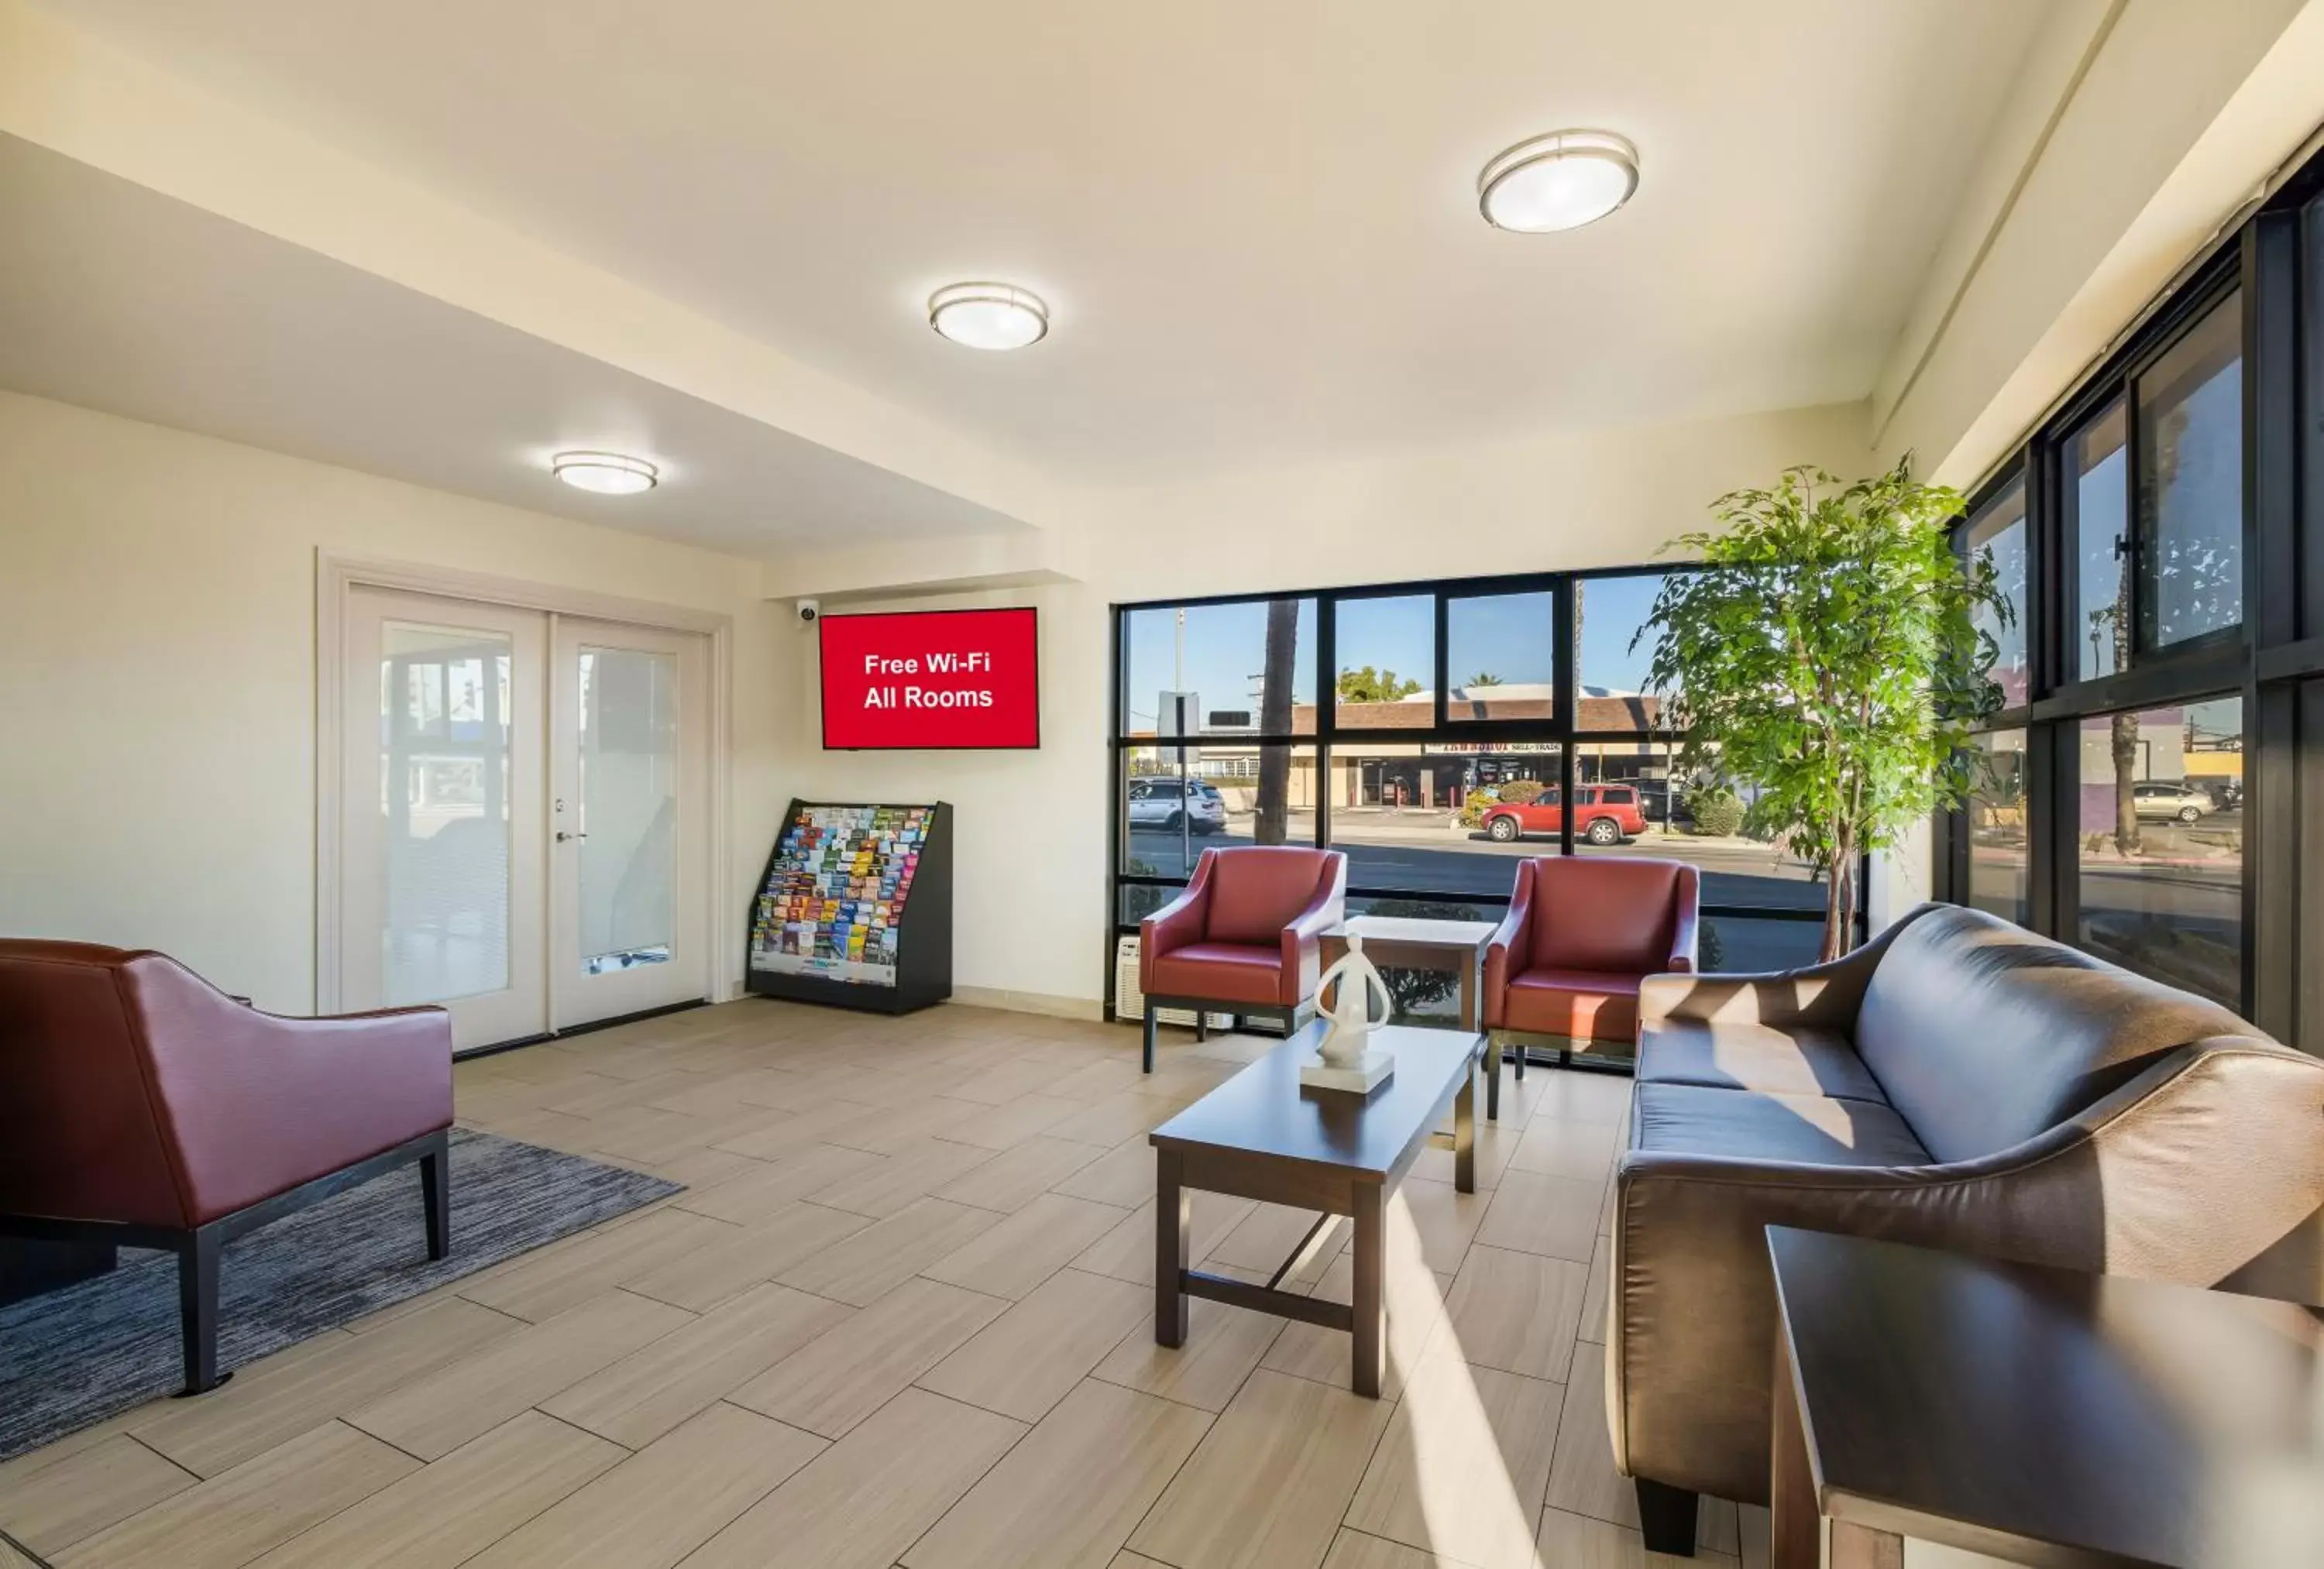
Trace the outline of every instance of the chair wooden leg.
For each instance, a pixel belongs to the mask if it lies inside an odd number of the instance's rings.
[[[441,1261],[449,1255],[448,1143],[440,1142],[431,1152],[422,1157],[420,1165],[426,1224],[428,1255],[431,1261]]]
[[[203,1394],[226,1381],[217,1372],[219,1268],[223,1240],[216,1227],[202,1227],[187,1234],[179,1249],[179,1268],[183,1358],[186,1386],[180,1394],[189,1396]]]
[[[1143,1071],[1149,1075],[1154,1071],[1156,1053],[1157,1021],[1156,1008],[1150,1002],[1145,1009],[1143,1025]]]

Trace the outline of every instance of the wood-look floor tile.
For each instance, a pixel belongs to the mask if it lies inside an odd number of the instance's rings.
[[[645,1274],[688,1255],[704,1243],[733,1236],[732,1226],[678,1209],[661,1209],[621,1225],[539,1250],[458,1283],[458,1294],[498,1311],[536,1323],[598,1297],[631,1277]]]
[[[1212,1425],[1205,1413],[1096,1381],[1084,1381],[1004,1456],[943,1519],[904,1554],[900,1561],[911,1569],[1091,1569],[1108,1564]]]
[[[959,1076],[945,1087],[944,1093],[948,1096],[978,1102],[990,1106],[1003,1106],[1025,1097],[1049,1093],[1051,1085],[1061,1077],[1053,1065],[1038,1060],[1019,1060],[1004,1062]]]
[[[1295,1252],[1319,1217],[1317,1213],[1271,1203],[1260,1203],[1198,1262],[1205,1269],[1222,1264],[1259,1272],[1268,1278]],[[1348,1243],[1353,1227],[1346,1217],[1333,1216],[1327,1237],[1307,1263],[1286,1279],[1302,1285],[1318,1280]]]
[[[1605,1406],[1603,1346],[1582,1341],[1577,1344],[1568,1387],[1567,1409],[1559,1433],[1546,1500],[1550,1507],[1636,1529],[1639,1524],[1632,1484],[1616,1471]]]
[[[1435,1552],[1418,1549],[1342,1528],[1323,1564],[1323,1569],[1479,1569]],[[1584,1565],[1570,1565],[1557,1560],[1544,1560],[1543,1569],[1590,1569]]]
[[[1621,1124],[1542,1117],[1530,1123],[1508,1161],[1508,1169],[1601,1183],[1609,1177],[1627,1133]]]
[[[1045,1131],[1053,1136],[1089,1142],[1109,1150],[1125,1140],[1144,1135],[1176,1114],[1193,1098],[1150,1095],[1132,1088],[1092,1104],[1074,1115],[1052,1124]]]
[[[133,1430],[142,1441],[199,1476],[215,1476],[330,1419],[393,1393],[456,1361],[526,1331],[525,1322],[440,1292],[424,1308],[359,1336],[321,1337],[238,1371],[233,1381],[197,1399],[160,1401],[132,1416]]]
[[[346,1418],[355,1427],[426,1461],[440,1457],[532,1405],[539,1404],[664,1335],[695,1321],[695,1316],[651,1299],[616,1290],[525,1329],[355,1410]]]
[[[1485,1244],[1588,1263],[1595,1242],[1602,1188],[1600,1183],[1512,1170],[1504,1173],[1473,1240]]]
[[[840,1438],[999,1317],[1009,1304],[996,1298],[922,1278],[905,1282],[737,1387],[728,1398],[735,1404],[826,1438]]]
[[[1492,1196],[1484,1192],[1462,1193],[1450,1183],[1409,1177],[1398,1186],[1391,1198],[1390,1230],[1401,1225],[1393,1211],[1401,1208],[1412,1227],[1428,1267],[1443,1275],[1455,1275],[1485,1216]]]
[[[810,1193],[879,1165],[886,1157],[834,1144],[812,1143],[761,1162],[761,1168],[709,1187],[677,1195],[671,1203],[681,1210],[739,1225],[752,1225],[765,1221]]]
[[[1002,1218],[993,1212],[927,1197],[828,1247],[778,1277],[784,1284],[858,1306],[865,1306],[995,1225]]]
[[[719,1533],[685,1562],[686,1569],[886,1569],[982,1479],[998,1458],[1028,1432],[1023,1424],[918,1390],[907,1390]]]
[[[200,1479],[127,1435],[116,1433],[34,1472],[29,1470],[14,1478],[0,1477],[0,1527],[32,1550],[48,1555],[193,1485]]]
[[[856,1135],[878,1124],[888,1114],[853,1100],[834,1099],[793,1113],[788,1118],[754,1132],[724,1141],[716,1147],[755,1159],[779,1161],[813,1151],[819,1143],[853,1144]]]
[[[137,1513],[53,1556],[60,1569],[226,1569],[242,1564],[416,1471],[418,1460],[343,1424],[332,1421]]]
[[[853,1173],[805,1196],[811,1201],[877,1219],[890,1216],[993,1158],[992,1151],[925,1135],[894,1147],[881,1164]]]
[[[1611,1238],[1601,1236],[1595,1242],[1577,1334],[1579,1339],[1602,1344],[1606,1342],[1611,1263],[1613,1248]]]
[[[1060,1270],[918,1381],[922,1388],[1029,1423],[1039,1420],[1139,1323],[1151,1324],[1151,1289],[1074,1269]]]
[[[1286,1327],[1286,1320],[1199,1298],[1188,1301],[1188,1331],[1184,1345],[1166,1348],[1153,1340],[1151,1292],[1139,1290],[1137,1321],[1093,1371],[1100,1379],[1211,1411],[1223,1410]]]
[[[1102,1157],[1093,1146],[1035,1134],[935,1191],[935,1197],[1005,1213],[1013,1213]],[[1134,1207],[1135,1200],[1120,1207]]]
[[[807,1464],[826,1446],[822,1440],[723,1402],[712,1407],[571,1494],[469,1563],[466,1569],[669,1569]]]
[[[1388,1317],[1386,1368],[1382,1379],[1382,1398],[1397,1399],[1410,1372],[1421,1361],[1444,1324],[1443,1285],[1411,1253],[1391,1248],[1385,1280]],[[1344,1387],[1351,1373],[1352,1339],[1348,1332],[1304,1323],[1286,1323],[1261,1363],[1263,1367]],[[1353,1255],[1343,1252],[1308,1294],[1342,1303],[1352,1300]]]
[[[693,1322],[683,1325],[541,1403],[543,1411],[634,1450],[643,1447],[811,1342],[843,1325],[856,1311],[836,1302],[769,1282],[758,1286]]]
[[[1589,1273],[1586,1267],[1568,1261],[1480,1245],[1470,1250],[1446,1302],[1450,1331],[1461,1354],[1471,1363],[1561,1383],[1568,1375]]]
[[[777,1209],[768,1217],[658,1268],[625,1280],[623,1289],[696,1312],[706,1312],[872,1224],[866,1217],[810,1203],[794,1201]]]
[[[1326,1554],[1392,1411],[1388,1403],[1300,1378],[1261,1371],[1251,1375],[1130,1538],[1130,1547],[1183,1569],[1315,1569]]]
[[[407,1475],[254,1560],[254,1569],[425,1569],[462,1563],[627,1456],[627,1451],[533,1411],[525,1412],[441,1458]]]
[[[1047,1192],[922,1271],[930,1278],[998,1297],[1021,1298],[1124,1220],[1126,1212],[1113,1207]]]
[[[1072,1262],[1076,1268],[1150,1286],[1153,1281],[1156,1246],[1154,1201],[1150,1193],[1142,1205]],[[1193,1195],[1190,1251],[1194,1258],[1209,1258],[1225,1236],[1256,1207],[1251,1200],[1200,1190]]]
[[[929,1142],[983,1109],[979,1103],[962,1102],[947,1096],[927,1093],[927,1086],[920,1083],[901,1104],[883,1107],[876,1115],[826,1135],[833,1142],[891,1156],[920,1153]],[[993,1152],[982,1151],[987,1158]]]
[[[1542,1119],[1627,1125],[1634,1081],[1628,1076],[1587,1070],[1551,1071],[1529,1074],[1525,1096],[1526,1123]],[[1509,1077],[1504,1073],[1504,1118],[1508,1114],[1511,1085]]]
[[[1143,1133],[1113,1146],[1070,1178],[1052,1184],[1055,1191],[1132,1209],[1151,1200],[1157,1193],[1157,1165],[1155,1150]]]
[[[1064,1120],[1085,1111],[1087,1107],[1074,1101],[1037,1094],[990,1107],[982,1112],[951,1119],[937,1131],[947,1139],[999,1151],[1010,1149]]]
[[[1483,1569],[1529,1569],[1565,1391],[1556,1384],[1466,1364],[1442,1341],[1408,1379],[1402,1399],[1345,1519],[1351,1528],[1441,1553]]]
[[[43,1565],[35,1562],[27,1553],[20,1553],[5,1537],[0,1537],[0,1569],[44,1569]]]

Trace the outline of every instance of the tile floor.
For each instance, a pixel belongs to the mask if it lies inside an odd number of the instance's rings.
[[[950,1005],[896,1021],[752,999],[462,1064],[456,1077],[463,1124],[659,1172],[690,1185],[683,1194],[254,1363],[201,1401],[157,1401],[0,1467],[0,1528],[60,1569],[417,1566],[798,1569],[1631,1569],[1684,1562],[1644,1554],[1627,1486],[1612,1471],[1601,1407],[1607,1196],[1629,1087],[1625,1078],[1540,1070],[1505,1085],[1500,1124],[1480,1125],[1478,1194],[1456,1193],[1446,1152],[1425,1153],[1390,1214],[1391,1378],[1381,1401],[1350,1394],[1346,1335],[1198,1301],[1184,1349],[1151,1343],[1151,1128],[1268,1046],[1261,1038],[1169,1035],[1156,1075],[1139,1074],[1133,1030]],[[1194,1252],[1213,1269],[1262,1280],[1305,1232],[1309,1216],[1207,1195],[1196,1201]],[[1706,1502],[1703,1569],[1765,1563],[1765,1512]],[[1348,1291],[1345,1223],[1296,1282],[1324,1296]]]

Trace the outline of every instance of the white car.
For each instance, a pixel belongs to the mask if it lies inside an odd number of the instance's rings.
[[[2148,782],[2135,784],[2134,794],[2135,814],[2141,819],[2168,819],[2190,824],[2217,809],[2217,803],[2209,794],[2182,783]]]
[[[1183,828],[1203,837],[1224,830],[1227,814],[1224,800],[1215,787],[1201,780],[1186,779],[1181,795],[1181,781],[1174,776],[1134,778],[1129,782],[1128,822],[1132,829],[1159,829],[1176,832]]]

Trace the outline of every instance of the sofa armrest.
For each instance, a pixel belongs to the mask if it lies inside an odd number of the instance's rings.
[[[1666,1483],[1759,1502],[1766,1498],[1770,1357],[1776,1316],[1764,1232],[1775,1224],[2086,1271],[2212,1285],[2264,1252],[2324,1201],[2324,1066],[2281,1048],[2225,1039],[2181,1049],[2079,1115],[2019,1145],[1975,1161],[1911,1167],[1842,1168],[1633,1150],[1618,1166],[1608,1325],[1609,1409],[1618,1464]],[[1633,1107],[1634,1142],[1644,1107]]]
[[[1281,935],[1281,984],[1277,1000],[1286,1007],[1296,1007],[1312,995],[1320,975],[1320,940],[1322,933],[1345,921],[1346,860],[1343,854],[1333,852],[1322,873],[1311,900]]]
[[[1487,1030],[1503,1028],[1506,1017],[1506,993],[1508,982],[1523,970],[1531,940],[1532,896],[1535,889],[1536,869],[1530,859],[1519,863],[1509,908],[1488,942],[1484,959],[1482,980],[1483,1024]]]

